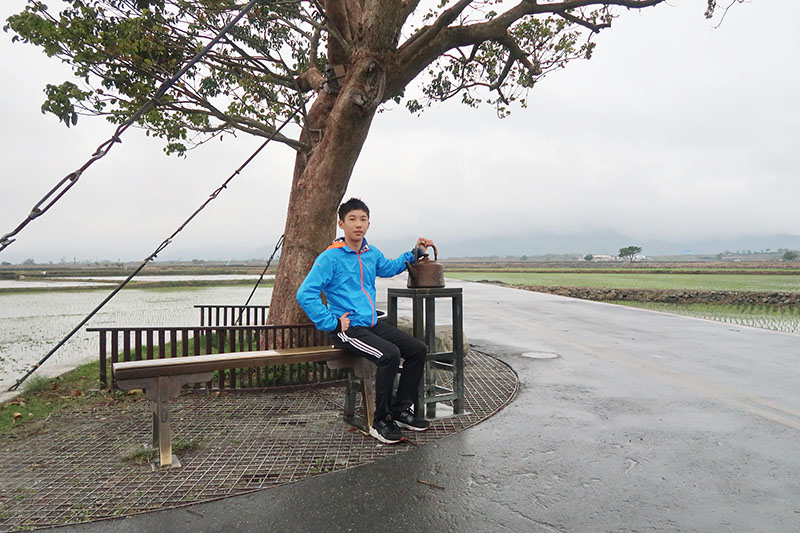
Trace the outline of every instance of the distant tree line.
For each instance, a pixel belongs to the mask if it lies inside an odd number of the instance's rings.
[[[793,261],[797,260],[800,254],[797,250],[793,250],[786,248],[779,248],[774,251],[769,248],[764,249],[759,251],[750,249],[733,251],[727,250],[718,254],[716,258],[721,259],[726,256],[743,255],[772,255],[776,256],[780,255],[781,259],[785,261]]]

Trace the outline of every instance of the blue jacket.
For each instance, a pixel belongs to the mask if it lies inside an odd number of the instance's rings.
[[[319,330],[331,332],[339,329],[339,317],[349,311],[350,326],[371,326],[377,323],[375,303],[376,290],[375,285],[376,276],[389,277],[397,275],[406,268],[405,262],[414,263],[414,255],[411,251],[407,252],[392,260],[387,259],[380,250],[369,245],[364,238],[360,252],[355,252],[346,245],[343,238],[339,238],[317,257],[312,268],[296,293],[297,301]],[[325,295],[328,305],[323,304],[320,297],[320,291]]]

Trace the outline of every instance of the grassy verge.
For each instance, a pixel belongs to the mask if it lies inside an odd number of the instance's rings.
[[[48,378],[37,376],[31,377],[24,385],[24,391],[16,397],[0,406],[0,438],[17,438],[36,431],[41,423],[57,412],[67,409],[83,408],[106,405],[128,398],[137,399],[143,398],[143,394],[137,391],[132,394],[119,392],[99,391],[99,361],[82,365],[77,368],[58,377]]]
[[[513,285],[538,285],[543,286],[636,289],[678,289],[732,291],[769,291],[800,292],[800,277],[789,274],[718,274],[714,275],[700,274],[603,273],[599,272],[585,273],[501,272],[490,270],[483,271],[446,271],[447,277],[469,281],[497,281]]]

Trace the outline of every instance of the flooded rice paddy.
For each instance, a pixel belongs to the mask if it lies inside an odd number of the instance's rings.
[[[35,289],[50,288],[54,289],[80,287],[89,288],[110,286],[125,280],[128,276],[76,276],[70,277],[35,278],[15,280],[0,280],[0,289]],[[169,282],[175,283],[186,282],[222,282],[238,280],[256,280],[261,276],[244,274],[242,275],[141,275],[133,279],[137,282],[146,282],[150,283]],[[273,275],[266,275],[263,279],[274,279]]]
[[[190,326],[199,324],[200,312],[194,305],[243,305],[252,291],[253,285],[193,287],[169,287],[167,282],[165,288],[125,289],[119,293],[37,371],[36,375],[56,375],[98,356],[98,334],[85,332],[87,327],[127,326]],[[112,291],[110,286],[107,290],[86,290],[18,292],[0,292],[0,392],[4,392],[32,366],[44,356]],[[211,281],[225,279],[242,279],[248,276],[151,276],[140,278],[152,282],[157,277],[167,279],[161,281],[183,281],[176,278]],[[258,289],[250,304],[255,305],[269,304],[272,288],[264,287]],[[48,287],[74,287],[74,283],[98,283],[90,281],[29,282],[33,284],[46,283]],[[14,280],[15,287],[24,282]]]

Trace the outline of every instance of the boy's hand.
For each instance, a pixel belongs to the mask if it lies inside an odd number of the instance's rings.
[[[421,250],[422,254],[426,252],[428,247],[429,247],[435,244],[432,240],[426,238],[420,237],[416,243],[416,247]]]
[[[345,312],[339,319],[340,323],[341,331],[345,331],[349,328],[350,322],[349,317],[348,319],[349,312]]]

